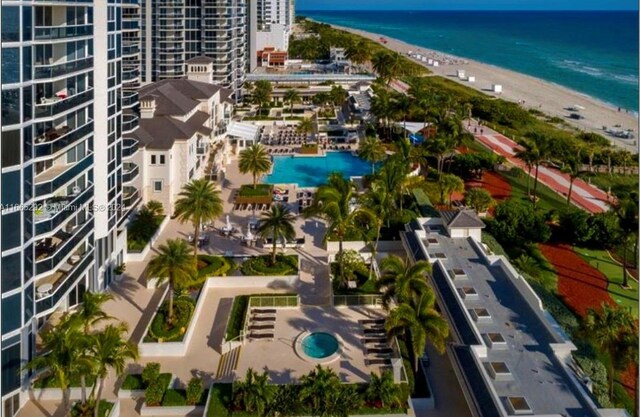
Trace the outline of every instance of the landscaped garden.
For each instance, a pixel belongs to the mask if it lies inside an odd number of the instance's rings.
[[[292,255],[276,254],[276,262],[272,262],[272,256],[270,255],[254,256],[244,260],[240,268],[243,275],[250,276],[285,276],[296,275],[298,272],[298,255]]]
[[[173,302],[173,317],[169,319],[169,300],[164,301],[154,316],[147,333],[144,338],[144,342],[154,342],[158,343],[171,342],[178,342],[182,341],[190,323],[195,309],[197,298],[195,299],[187,295],[185,296],[178,296]]]
[[[386,372],[381,375],[371,374],[371,383],[361,384],[342,384],[339,377],[332,370],[318,366],[312,372],[300,378],[300,384],[275,385],[270,383],[267,372],[260,374],[249,368],[243,381],[239,381],[232,384],[215,384],[211,391],[206,417],[229,416],[258,417],[266,415],[373,415],[406,414],[409,391],[407,384],[395,384],[390,373]]]
[[[127,240],[127,247],[129,252],[141,252],[149,243],[151,239],[157,231],[165,216],[162,208],[162,204],[156,201],[149,201],[146,205],[141,208],[135,215],[128,227]]]
[[[160,364],[156,362],[151,362],[146,365],[141,374],[132,375],[128,375],[123,384],[122,389],[137,390],[144,390],[145,405],[149,407],[166,407],[189,406],[204,406],[208,395],[208,390],[205,390],[201,377],[193,377],[187,384],[186,389],[169,387],[171,380],[171,374],[167,373],[161,373]]]
[[[251,302],[251,298],[268,297],[270,300],[270,306],[275,307],[293,307],[297,305],[297,300],[294,305],[292,298],[296,296],[296,294],[275,294],[261,294],[243,295],[235,296],[232,306],[227,324],[224,340],[228,341],[237,338],[244,328],[246,315]]]

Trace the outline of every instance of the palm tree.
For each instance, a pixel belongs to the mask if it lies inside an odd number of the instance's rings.
[[[329,98],[333,105],[338,106],[342,105],[345,100],[346,96],[348,95],[346,91],[342,86],[334,85],[331,89],[329,93]]]
[[[438,186],[440,190],[440,201],[443,205],[445,203],[451,205],[452,195],[456,192],[460,193],[464,192],[464,183],[462,179],[455,175],[451,174],[443,174],[438,181]]]
[[[87,335],[91,333],[92,327],[101,322],[115,318],[104,312],[103,305],[108,301],[113,300],[113,296],[108,293],[95,293],[87,291],[83,294],[83,299],[80,309],[72,316],[78,319],[82,325],[84,333]]]
[[[521,158],[529,163],[533,169],[535,167],[535,172],[533,194],[533,202],[534,206],[537,205],[537,192],[539,169],[541,163],[545,161],[549,154],[551,145],[549,139],[545,136],[536,132],[533,132],[524,146],[525,149],[516,153],[516,157]]]
[[[628,363],[624,359],[630,356],[637,358],[637,355],[629,355],[627,350],[631,348],[625,341],[629,339],[634,340],[632,344],[637,350],[637,343],[638,337],[637,332],[636,321],[628,310],[613,306],[603,303],[600,310],[589,309],[587,315],[585,322],[585,331],[595,344],[598,347],[603,351],[608,353],[611,359],[608,363],[608,387],[610,397],[613,393],[614,371],[617,365],[618,369],[624,369]]]
[[[271,101],[271,95],[273,90],[272,86],[270,82],[265,80],[260,80],[255,82],[253,89],[252,99],[254,103],[258,105],[258,116],[261,116],[261,111],[264,104]]]
[[[399,387],[394,381],[393,374],[389,371],[383,371],[380,376],[372,372],[370,375],[370,380],[365,393],[367,400],[372,403],[379,401],[382,407],[394,407],[401,406]]]
[[[615,211],[618,217],[618,223],[622,234],[623,256],[623,282],[622,286],[628,289],[627,258],[628,246],[631,241],[635,241],[637,246],[639,221],[638,214],[638,205],[633,199],[628,198],[619,201],[615,207]]]
[[[118,325],[109,325],[103,330],[92,336],[92,346],[90,350],[92,358],[96,361],[97,369],[96,380],[90,397],[95,398],[94,404],[94,416],[99,417],[99,408],[103,381],[107,376],[110,369],[114,370],[117,376],[121,376],[125,370],[125,366],[128,360],[136,360],[138,357],[138,351],[137,344],[127,341],[125,337],[127,330],[126,324],[122,323]]]
[[[150,213],[155,217],[163,216],[164,214],[164,209],[163,204],[159,201],[155,200],[151,200],[147,202],[145,206]]]
[[[449,334],[449,328],[446,322],[435,308],[435,294],[430,290],[425,292],[419,297],[409,304],[401,304],[391,311],[385,323],[385,329],[389,337],[408,335],[411,343],[414,359],[414,369],[417,373],[418,367],[418,360],[423,354],[427,340],[431,343],[439,353],[444,353],[445,347],[445,341]]]
[[[272,161],[263,145],[255,144],[241,151],[239,158],[239,171],[244,174],[251,173],[253,177],[253,186],[255,190],[257,187],[257,177],[268,172],[271,169]]]
[[[328,183],[318,188],[312,204],[304,212],[305,218],[316,217],[326,220],[327,224],[324,240],[326,242],[330,236],[335,236],[339,243],[338,259],[339,267],[339,278],[341,282],[345,282],[343,259],[343,243],[348,234],[354,232],[363,234],[364,230],[356,227],[356,222],[361,221],[365,224],[370,224],[374,216],[370,210],[360,205],[352,206],[352,201],[356,196],[354,185],[351,181],[345,179],[341,173],[332,173],[328,179]]]
[[[582,175],[582,161],[580,157],[581,149],[577,149],[577,154],[573,153],[565,157],[564,161],[564,165],[562,171],[569,175],[569,180],[570,184],[567,196],[567,204],[571,204],[571,198],[573,189],[574,181]]]
[[[206,179],[196,179],[184,185],[175,203],[175,214],[181,223],[190,222],[194,225],[194,240],[193,244],[194,254],[194,263],[197,259],[197,247],[199,239],[199,235],[202,225],[213,221],[223,214],[223,205],[220,193],[215,187],[212,182]]]
[[[25,369],[36,371],[44,370],[43,376],[50,375],[56,380],[62,392],[62,407],[63,415],[68,415],[70,407],[70,390],[71,380],[91,368],[89,361],[85,353],[88,342],[87,337],[80,330],[77,325],[79,322],[66,313],[57,325],[41,333],[42,349],[45,353],[37,356],[25,365]]]
[[[244,381],[236,382],[233,387],[234,395],[246,412],[254,412],[261,417],[265,416],[270,405],[275,395],[275,386],[269,383],[269,377],[266,370],[260,375],[250,367],[246,373]]]
[[[311,134],[315,132],[315,125],[312,119],[310,118],[305,118],[300,121],[296,127],[296,131],[305,135],[307,135]]]
[[[168,295],[169,297],[169,304],[167,321],[170,325],[174,320],[173,303],[175,290],[179,285],[192,279],[196,274],[196,268],[192,258],[192,253],[191,249],[183,239],[170,239],[166,243],[158,248],[158,254],[149,262],[148,271],[149,276],[157,277],[159,285],[167,279],[169,287]]]
[[[383,160],[386,155],[386,151],[381,141],[376,137],[367,137],[359,144],[358,153],[360,157],[367,161],[371,163],[371,170],[372,176],[375,172],[375,164]]]
[[[402,116],[403,126],[403,132],[405,139],[407,136],[406,124],[408,116],[414,104],[412,99],[408,96],[404,94],[401,94],[396,97],[394,104],[394,109],[398,114]]]
[[[296,89],[288,89],[285,93],[283,97],[283,100],[285,103],[289,103],[290,107],[290,114],[293,114],[293,109],[294,103],[300,102],[301,98],[301,97],[299,93]]]
[[[353,64],[360,65],[364,64],[370,61],[371,57],[370,47],[367,42],[363,38],[357,42],[353,43],[346,48],[345,53],[346,58],[350,60]]]
[[[441,176],[444,168],[444,163],[446,155],[453,151],[456,145],[456,141],[453,136],[447,135],[440,131],[434,137],[425,143],[425,150],[436,157],[437,161],[437,169],[439,176]]]
[[[373,56],[372,60],[373,68],[382,80],[388,85],[389,85],[391,81],[399,76],[403,71],[403,58],[400,53],[394,52],[380,51]]]
[[[300,378],[301,386],[300,396],[304,401],[308,401],[311,405],[311,409],[315,416],[324,409],[332,396],[336,394],[341,388],[340,380],[333,370],[317,365],[315,369]]]
[[[273,204],[269,211],[262,212],[262,216],[258,230],[259,235],[264,239],[271,238],[273,239],[272,259],[272,264],[276,263],[277,244],[278,240],[282,240],[285,242],[296,237],[294,228],[295,216],[287,206],[279,204]]]
[[[383,122],[382,125],[388,129],[388,139],[391,139],[391,121],[395,116],[392,99],[388,91],[384,90],[381,90],[372,98],[371,109],[372,114],[375,115],[379,122]]]
[[[383,291],[383,304],[387,309],[391,302],[394,298],[398,304],[407,303],[426,292],[430,291],[426,279],[426,275],[431,272],[431,265],[426,261],[419,261],[412,265],[407,265],[404,260],[395,255],[389,255],[381,261],[381,277],[376,283],[377,287]]]

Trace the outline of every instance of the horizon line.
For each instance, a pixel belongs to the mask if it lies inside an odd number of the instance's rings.
[[[443,12],[469,11],[480,12],[549,12],[638,12],[640,9],[468,9],[464,8],[458,9],[389,9],[380,8],[376,9],[314,9],[296,10],[296,13],[301,12],[357,12],[380,11],[415,12],[422,12],[426,11]]]

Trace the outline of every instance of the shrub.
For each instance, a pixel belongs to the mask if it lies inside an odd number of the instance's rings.
[[[134,251],[140,251],[145,247],[156,232],[163,220],[165,216],[154,206],[153,202],[148,202],[151,204],[150,208],[147,206],[143,206],[135,216],[128,227],[127,242],[128,249]]]
[[[173,323],[169,325],[166,318],[168,313],[168,301],[164,302],[156,314],[149,329],[148,335],[152,340],[165,342],[172,341],[178,341],[182,340],[191,319],[195,307],[195,303],[190,297],[180,297],[174,301],[174,319]]]
[[[488,223],[489,232],[498,239],[502,245],[511,245],[520,247],[524,244],[534,242],[544,242],[548,240],[551,234],[551,230],[545,222],[543,215],[535,210],[531,204],[523,204],[512,200],[508,200],[497,205],[495,211],[494,220]]]
[[[188,405],[193,405],[197,404],[200,400],[202,396],[204,389],[202,379],[197,377],[193,377],[189,382],[186,391],[186,401]]]
[[[203,278],[214,276],[225,276],[231,271],[232,271],[235,265],[231,259],[219,256],[203,255],[198,255],[198,277]]]
[[[265,276],[269,275],[278,276],[293,275],[297,273],[298,269],[298,260],[297,256],[291,255],[287,255],[277,254],[275,264],[271,264],[271,255],[266,255],[254,257],[247,260],[242,264],[241,269],[243,275],[252,276]]]
[[[608,383],[606,367],[599,360],[577,355],[573,355],[576,362],[584,372],[591,380],[593,387],[593,393],[600,406],[606,408],[610,407],[613,405],[610,400],[608,392]]]
[[[127,390],[139,390],[144,388],[145,384],[140,374],[127,374],[120,389]]]
[[[145,394],[144,395],[146,404],[149,406],[159,406],[163,398],[166,388],[166,387],[161,385],[159,381],[155,381],[151,382],[145,390]]]
[[[475,210],[480,213],[485,212],[491,207],[495,204],[495,202],[488,191],[482,188],[472,188],[465,192],[464,200],[465,204],[471,207]]]
[[[164,393],[161,404],[163,406],[169,407],[176,406],[183,406],[187,405],[187,401],[185,397],[185,393],[184,390],[171,389],[167,389]],[[195,404],[189,404],[194,406]]]
[[[593,230],[590,226],[590,215],[585,211],[577,209],[568,209],[561,212],[559,217],[561,237],[569,243],[583,245],[592,240]]]
[[[248,307],[249,296],[244,295],[234,297],[234,299],[231,311],[229,317],[225,336],[225,340],[231,340],[237,337],[240,333],[240,331],[243,327],[247,309]]]
[[[147,385],[155,381],[157,381],[160,374],[160,364],[156,362],[149,362],[144,368],[142,372],[142,381],[146,383]]]

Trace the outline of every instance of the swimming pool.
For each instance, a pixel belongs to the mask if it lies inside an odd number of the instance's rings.
[[[322,332],[318,332],[316,333],[312,333],[305,337],[301,342],[301,344],[304,354],[314,359],[324,359],[336,353],[339,347],[337,339],[330,334]]]
[[[266,176],[264,182],[270,184],[296,184],[300,187],[318,187],[325,184],[330,173],[335,172],[341,172],[345,177],[356,176],[360,176],[371,173],[371,164],[354,155],[350,152],[327,152],[326,156],[322,157],[274,156],[273,159],[274,163],[271,175]]]

